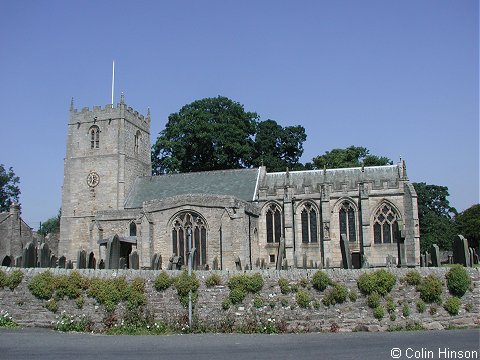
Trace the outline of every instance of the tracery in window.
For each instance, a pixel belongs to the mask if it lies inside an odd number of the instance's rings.
[[[266,223],[267,239],[267,243],[279,243],[282,235],[282,228],[281,213],[280,209],[277,205],[273,204],[268,207],[266,214]]]
[[[301,214],[302,243],[318,243],[317,212],[312,204],[306,203],[303,207]]]
[[[388,204],[383,204],[379,209],[375,215],[373,227],[374,241],[375,244],[390,243],[396,243],[398,240],[398,221],[399,217],[393,207]]]
[[[188,249],[189,231],[191,235],[192,245],[196,250],[195,256],[193,261],[196,266],[204,266],[207,262],[206,253],[207,255],[206,242],[206,237],[207,233],[206,229],[206,225],[203,219],[196,213],[185,212],[178,215],[172,223],[172,240],[173,254],[177,256],[181,256],[184,264],[187,264],[188,256]]]
[[[350,242],[356,242],[356,219],[355,210],[349,201],[344,201],[341,205],[339,212],[340,234],[345,234]]]
[[[91,126],[89,130],[90,140],[90,148],[93,149],[98,149],[99,147],[99,135],[100,131],[98,126],[94,125],[92,126]]]

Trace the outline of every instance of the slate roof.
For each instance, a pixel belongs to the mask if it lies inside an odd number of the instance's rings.
[[[155,176],[140,177],[136,179],[129,193],[125,202],[125,208],[141,208],[144,201],[162,199],[178,195],[195,194],[225,195],[232,196],[245,201],[252,201],[255,195],[258,177],[260,169],[257,168],[253,169],[245,169],[214,171],[163,175]]]
[[[386,181],[393,182],[399,180],[399,170],[397,165],[389,165],[385,166],[379,166],[365,167],[363,172],[361,167],[355,168],[347,168],[320,170],[289,171],[289,183],[298,187],[309,186],[315,187],[320,184],[329,183],[357,183],[366,180],[376,182]],[[267,173],[263,183],[259,186],[264,187],[273,188],[285,186],[287,180],[286,176],[286,172],[278,172],[274,173]]]

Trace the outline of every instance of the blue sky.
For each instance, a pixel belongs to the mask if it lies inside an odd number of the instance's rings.
[[[0,163],[12,168],[20,178],[22,213],[28,224],[36,229],[39,222],[56,215],[60,206],[69,104],[72,96],[78,109],[111,103],[111,60],[116,62],[115,103],[125,93],[126,103],[145,115],[150,106],[152,117],[151,141],[164,128],[168,115],[194,100],[222,95],[242,103],[247,111],[256,111],[262,120],[273,119],[284,126],[301,124],[306,128],[303,162],[332,149],[354,145],[367,147],[374,155],[387,156],[396,162],[401,155],[407,162],[410,181],[449,186],[451,204],[461,211],[479,202],[479,11],[478,0],[442,0],[238,1],[107,1],[1,0],[0,5],[0,76],[1,142]]]

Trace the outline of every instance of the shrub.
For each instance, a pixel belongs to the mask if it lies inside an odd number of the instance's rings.
[[[55,330],[65,332],[75,331],[78,332],[88,332],[92,330],[93,324],[89,318],[84,315],[80,316],[70,316],[66,314],[62,314],[60,318],[55,325]]]
[[[408,304],[409,303],[404,303],[403,307],[402,308],[402,313],[404,317],[408,317],[410,314],[410,308]]]
[[[461,304],[461,302],[459,298],[454,296],[452,297],[450,297],[444,304],[444,309],[451,315],[458,315]]]
[[[253,304],[255,308],[260,308],[264,306],[264,302],[261,296],[260,295],[256,295],[254,299],[254,300]]]
[[[228,297],[223,300],[222,305],[223,310],[228,310],[232,304],[232,300],[231,302],[230,297]]]
[[[221,278],[218,274],[214,273],[213,273],[206,279],[205,284],[208,288],[215,286],[221,285]]]
[[[168,289],[173,283],[174,279],[169,276],[166,271],[162,271],[155,279],[154,284],[154,286],[157,291],[162,291]]]
[[[81,294],[81,289],[75,276],[74,277],[63,275],[55,277],[55,298],[61,299],[65,296],[71,299],[77,299]]]
[[[84,297],[82,296],[78,297],[75,301],[76,305],[78,309],[82,309],[84,305],[85,301]]]
[[[374,309],[380,306],[380,304],[381,298],[379,294],[375,292],[372,292],[367,298],[367,303],[369,307]]]
[[[303,277],[299,280],[298,285],[303,288],[308,288],[309,286],[309,282],[307,278]]]
[[[440,279],[434,275],[430,273],[426,278],[425,277],[417,287],[417,289],[420,293],[420,298],[424,301],[428,303],[439,302],[441,301],[442,287],[442,283]]]
[[[289,303],[287,299],[283,298],[282,300],[281,298],[281,303],[282,307],[288,307],[289,305]]]
[[[468,312],[472,312],[474,309],[474,305],[471,303],[469,303],[465,305],[465,310]]]
[[[349,300],[352,302],[356,302],[358,297],[358,295],[356,291],[352,289],[351,291],[350,289],[349,296]]]
[[[58,310],[58,302],[54,299],[49,299],[45,305],[45,306],[48,310],[54,313],[56,313]]]
[[[231,290],[235,288],[240,288],[246,292],[255,293],[259,292],[263,287],[264,282],[262,277],[260,273],[256,273],[250,276],[245,274],[234,275],[229,279],[228,284],[229,289]]]
[[[246,295],[246,291],[241,288],[235,288],[231,290],[230,293],[229,297],[232,304],[234,304],[241,303],[244,299]]]
[[[384,269],[382,269],[369,273],[365,273],[361,275],[357,281],[357,285],[361,292],[367,295],[376,292],[383,296],[389,293],[393,288],[396,282],[396,278],[394,274]]]
[[[433,304],[430,308],[429,312],[431,316],[435,315],[437,312],[437,307],[434,305]]]
[[[390,315],[390,319],[391,321],[395,321],[396,320],[396,316],[395,313],[391,313]]]
[[[8,277],[5,284],[6,285],[13,291],[21,282],[23,279],[24,275],[22,271],[18,270],[14,270]]]
[[[291,292],[291,288],[288,280],[284,278],[280,278],[278,281],[278,284],[280,288],[281,293],[283,294],[287,294]]]
[[[405,276],[404,279],[407,283],[407,284],[415,286],[419,285],[422,279],[420,274],[415,270],[410,270],[412,271],[408,271]]]
[[[49,271],[45,271],[34,276],[28,285],[30,292],[36,297],[40,299],[50,299],[53,295],[55,288],[55,277]]]
[[[323,304],[327,306],[334,305],[338,303],[342,303],[346,301],[348,294],[348,289],[345,285],[337,284],[339,283],[333,285],[333,287],[326,290],[325,295],[322,300]]]
[[[194,272],[189,276],[187,271],[185,271],[175,279],[174,284],[181,302],[184,307],[188,307],[189,296],[189,292],[192,291],[192,299],[194,303],[198,295],[197,291],[199,287],[199,282]]]
[[[379,320],[383,318],[385,314],[385,312],[383,306],[379,305],[380,306],[375,307],[373,311],[373,314],[375,318]]]
[[[8,312],[7,312],[3,310],[1,311],[0,312],[0,328],[13,328],[18,326]]]
[[[451,294],[458,297],[462,297],[466,292],[469,288],[471,284],[471,280],[465,268],[461,265],[454,265],[448,272],[446,275],[447,282],[447,286]]]
[[[5,273],[6,272],[4,272],[0,270],[0,288],[2,288],[6,285],[7,277]]]
[[[426,305],[424,301],[420,299],[416,303],[416,307],[418,312],[421,313],[425,312],[426,308]]]
[[[387,312],[391,314],[392,313],[396,310],[396,305],[394,299],[392,297],[388,297],[390,298],[386,299],[386,306]]]
[[[302,308],[308,308],[310,307],[311,297],[309,293],[307,291],[303,290],[299,290],[296,295],[296,300],[298,305]]]
[[[312,284],[315,289],[319,291],[324,291],[327,287],[327,286],[331,284],[331,280],[325,272],[319,270],[313,275],[312,280]]]

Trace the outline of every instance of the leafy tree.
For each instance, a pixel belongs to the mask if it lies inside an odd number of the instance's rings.
[[[469,243],[469,246],[479,249],[480,237],[480,204],[476,204],[467,209],[455,217],[455,225],[458,233],[464,235],[467,239]]]
[[[265,165],[268,171],[284,171],[287,167],[294,170],[303,168],[299,160],[303,152],[303,143],[306,139],[305,129],[301,126],[290,126],[284,128],[275,121],[270,119],[258,123],[256,133],[254,145],[254,151],[252,165],[256,166]]]
[[[242,105],[227,98],[220,96],[216,98],[207,98],[195,101],[181,108],[179,112],[170,115],[165,128],[160,134],[152,150],[152,166],[154,174],[173,172],[191,172],[196,171],[241,168],[250,166],[251,156],[253,149],[253,141],[258,115],[253,112],[246,112]]]
[[[40,235],[45,236],[50,233],[58,233],[60,229],[60,224],[61,210],[59,210],[58,214],[56,217],[52,217],[40,224],[40,227],[38,231],[37,231]]]
[[[412,183],[417,193],[418,211],[420,226],[420,243],[422,252],[428,250],[434,243],[438,245],[440,249],[447,250],[451,250],[452,246],[452,240],[456,232],[453,216],[457,213],[456,209],[450,206],[448,199],[448,187],[435,185],[429,185],[425,183]]]
[[[337,148],[327,152],[323,155],[318,156],[312,159],[313,164],[307,164],[306,168],[322,169],[325,167],[329,169],[338,168],[342,168],[359,167],[363,165],[368,166],[376,166],[387,165],[392,163],[390,159],[382,156],[371,155],[367,148],[354,146],[353,145],[345,149]]]
[[[12,167],[9,168],[7,172],[3,164],[0,164],[0,212],[8,211],[11,204],[19,201],[20,190],[18,185],[20,180],[15,174]]]

